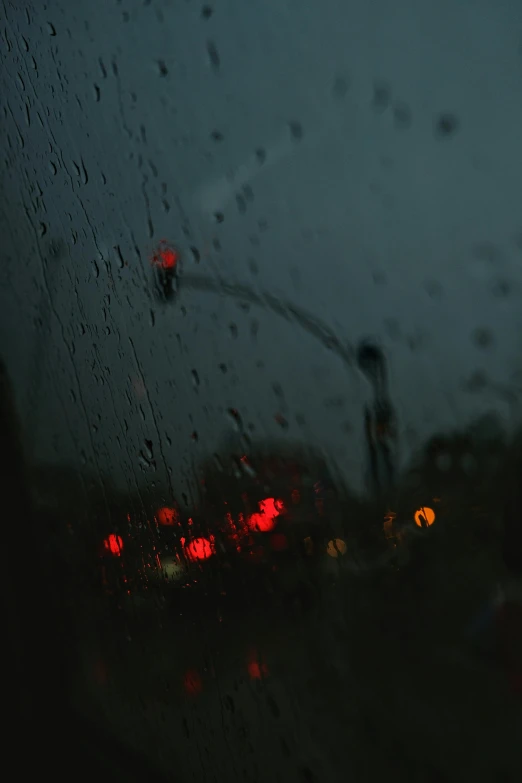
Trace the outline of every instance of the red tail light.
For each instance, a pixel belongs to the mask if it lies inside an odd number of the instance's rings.
[[[179,517],[178,513],[175,508],[167,507],[163,507],[157,510],[156,516],[159,524],[163,526],[174,526],[178,521]]]
[[[121,552],[123,548],[123,541],[121,537],[114,534],[110,534],[107,539],[104,540],[103,545],[105,550],[116,556],[120,556]]]
[[[277,517],[284,509],[283,501],[272,498],[268,498],[259,502],[259,507],[260,511],[251,515],[248,520],[249,527],[253,530],[261,532],[270,532],[275,526]]]
[[[206,560],[214,554],[214,546],[210,540],[202,537],[191,540],[185,547],[185,553],[188,559],[193,560]]]

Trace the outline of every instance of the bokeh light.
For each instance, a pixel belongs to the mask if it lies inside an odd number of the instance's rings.
[[[123,541],[121,537],[115,534],[111,534],[103,541],[104,549],[110,553],[115,556],[120,556],[121,552],[123,548]]]
[[[258,503],[260,511],[250,515],[248,519],[248,524],[251,529],[260,532],[268,532],[274,529],[277,517],[284,511],[284,505],[282,500],[277,500],[273,498],[266,498]]]
[[[346,543],[340,538],[337,538],[329,541],[326,550],[327,554],[331,557],[338,558],[339,554],[343,555],[346,553],[347,549]]]
[[[170,507],[163,507],[157,510],[156,517],[159,524],[163,526],[174,526],[178,522],[179,516],[178,512],[174,508]]]
[[[436,517],[435,513],[433,509],[429,507],[421,507],[415,512],[414,517],[415,522],[418,527],[425,528],[431,526],[434,522]]]
[[[203,537],[199,537],[192,540],[185,548],[185,553],[190,560],[206,560],[214,554],[214,548],[211,541]]]

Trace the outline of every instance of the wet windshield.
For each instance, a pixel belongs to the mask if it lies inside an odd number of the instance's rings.
[[[45,769],[70,755],[78,775],[104,772],[131,780],[316,782],[521,780],[522,699],[521,349],[522,227],[518,197],[522,10],[518,2],[439,3],[427,9],[412,1],[225,0],[206,5],[190,0],[5,2],[0,15],[2,117],[0,313],[1,343],[4,536],[4,590],[15,735],[45,736]]]

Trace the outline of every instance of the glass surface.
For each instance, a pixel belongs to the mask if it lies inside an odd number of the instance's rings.
[[[409,0],[220,0],[208,5],[189,0],[51,0],[47,3],[5,2],[0,13],[1,72],[0,351],[2,362],[2,440],[8,464],[3,473],[6,628],[12,654],[12,712],[50,735],[45,770],[70,752],[76,776],[102,774],[139,780],[363,783],[370,781],[521,781],[522,663],[521,253],[522,7],[518,0],[420,3]]]

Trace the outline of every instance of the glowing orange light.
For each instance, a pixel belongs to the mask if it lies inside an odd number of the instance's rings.
[[[194,539],[186,546],[185,551],[189,559],[194,560],[204,560],[209,558],[214,552],[214,548],[212,544],[208,539],[202,537]]]
[[[259,502],[259,507],[260,511],[251,515],[248,520],[248,524],[251,529],[261,532],[270,532],[275,526],[277,517],[284,509],[284,505],[282,500],[276,500],[273,498],[268,498]]]
[[[326,551],[329,556],[336,558],[340,555],[339,554],[343,555],[347,552],[347,547],[345,543],[342,539],[337,538],[329,541],[327,547]]]
[[[177,251],[169,247],[163,239],[159,244],[157,251],[151,256],[151,264],[154,266],[160,267],[166,270],[173,270],[178,262],[179,258]]]
[[[416,525],[423,528],[431,526],[434,522],[436,517],[435,513],[433,509],[429,507],[422,507],[416,511],[414,515],[414,518]]]
[[[119,557],[123,548],[123,541],[121,537],[114,534],[110,534],[107,539],[104,540],[104,548],[112,554]]]
[[[156,516],[158,521],[160,525],[165,526],[174,526],[177,522],[179,518],[179,514],[174,508],[168,507],[163,507],[157,510]]]
[[[203,689],[203,685],[201,677],[196,669],[190,669],[185,672],[183,679],[183,686],[185,691],[188,695],[195,696],[200,694]]]

